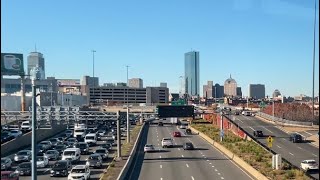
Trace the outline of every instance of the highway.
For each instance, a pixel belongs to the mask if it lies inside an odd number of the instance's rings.
[[[267,144],[266,138],[270,135],[273,136],[274,141],[271,149],[295,165],[295,166],[300,167],[301,161],[308,159],[312,159],[316,160],[319,165],[319,148],[314,146],[309,143],[292,143],[289,139],[290,135],[285,132],[281,130],[275,125],[261,120],[255,117],[250,116],[236,115],[229,115],[230,119],[233,120],[235,117],[235,123],[244,129],[244,130],[252,135],[254,130],[262,130],[265,136],[266,137],[260,137],[256,139],[264,144]],[[308,172],[315,178],[319,179],[319,170],[314,172]]]
[[[143,135],[141,146],[138,146],[138,157],[131,170],[127,178],[132,179],[174,180],[181,179],[187,180],[188,179],[192,180],[213,179],[232,179],[243,180],[254,179],[236,165],[223,154],[213,147],[200,137],[197,135],[185,135],[184,130],[177,129],[176,125],[165,124],[164,126],[159,126],[155,124],[151,124],[148,129]],[[161,141],[163,137],[172,137],[172,131],[180,131],[183,137],[173,137],[175,146],[172,148],[161,148]],[[153,144],[156,148],[156,152],[144,153],[143,148],[146,143]],[[183,150],[182,145],[185,142],[192,142],[195,147],[195,150]]]

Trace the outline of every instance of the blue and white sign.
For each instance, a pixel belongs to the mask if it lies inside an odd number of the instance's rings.
[[[223,128],[220,132],[220,136],[223,137],[224,137],[224,132]]]

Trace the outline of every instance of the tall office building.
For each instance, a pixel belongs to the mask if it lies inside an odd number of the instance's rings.
[[[242,92],[241,87],[238,87],[236,88],[237,94],[238,97],[242,97]]]
[[[207,85],[203,85],[203,97],[208,98],[213,98],[214,96],[214,90],[213,81],[209,81],[208,80]]]
[[[81,83],[82,85],[86,85],[90,87],[95,87],[99,86],[99,78],[97,77],[83,76],[82,82]]]
[[[200,88],[199,81],[199,52],[193,51],[185,53],[185,93],[189,95],[190,96],[199,96],[199,86]]]
[[[250,98],[261,99],[265,98],[265,85],[261,84],[249,84],[249,96]]]
[[[128,86],[134,88],[143,88],[143,80],[139,78],[132,78],[128,80]]]
[[[224,88],[224,94],[227,96],[235,96],[233,97],[237,96],[237,84],[235,80],[233,79],[232,78],[230,74],[230,78],[229,78],[225,81]]]
[[[213,87],[213,94],[214,98],[222,98],[224,95],[224,86],[220,86],[217,82]]]
[[[27,60],[27,71],[29,76],[30,74],[31,69],[38,66],[41,70],[40,73],[41,71],[41,79],[45,79],[45,63],[44,58],[42,53],[38,52],[32,52],[28,55]]]

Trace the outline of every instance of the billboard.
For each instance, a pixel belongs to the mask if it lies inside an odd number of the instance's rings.
[[[194,117],[194,106],[176,105],[172,106],[168,105],[159,105],[161,106],[157,106],[158,116],[159,118],[174,117]]]
[[[23,58],[23,54],[13,53],[1,53],[1,74],[4,75],[24,75],[24,67]]]
[[[57,85],[60,86],[80,86],[80,80],[78,79],[57,79]]]

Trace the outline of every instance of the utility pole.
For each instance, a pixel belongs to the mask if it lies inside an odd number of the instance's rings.
[[[93,58],[93,62],[92,60],[93,66],[93,98],[91,99],[94,99],[95,94],[94,90],[95,91],[94,87],[95,89],[95,80],[94,67],[94,53],[97,51],[93,50],[92,49]],[[90,93],[90,90],[89,91]]]
[[[312,94],[312,117],[313,119],[311,120],[315,120],[315,119],[314,110],[315,112],[314,103],[315,105],[314,100],[314,94],[315,78],[315,41],[316,25],[316,0],[315,0],[314,9],[314,27],[313,42],[313,79]]]
[[[127,70],[127,143],[130,143],[130,128],[129,113],[129,105],[128,100],[129,102],[128,95],[129,91],[128,78],[128,70],[129,66],[128,65],[126,66]]]
[[[120,111],[118,111],[117,114],[117,155],[120,160],[121,157],[121,139],[120,124]]]
[[[220,115],[221,115],[220,124],[220,142],[224,141],[223,140],[223,136],[224,134],[223,130],[224,132],[223,127],[223,113],[221,110]]]

